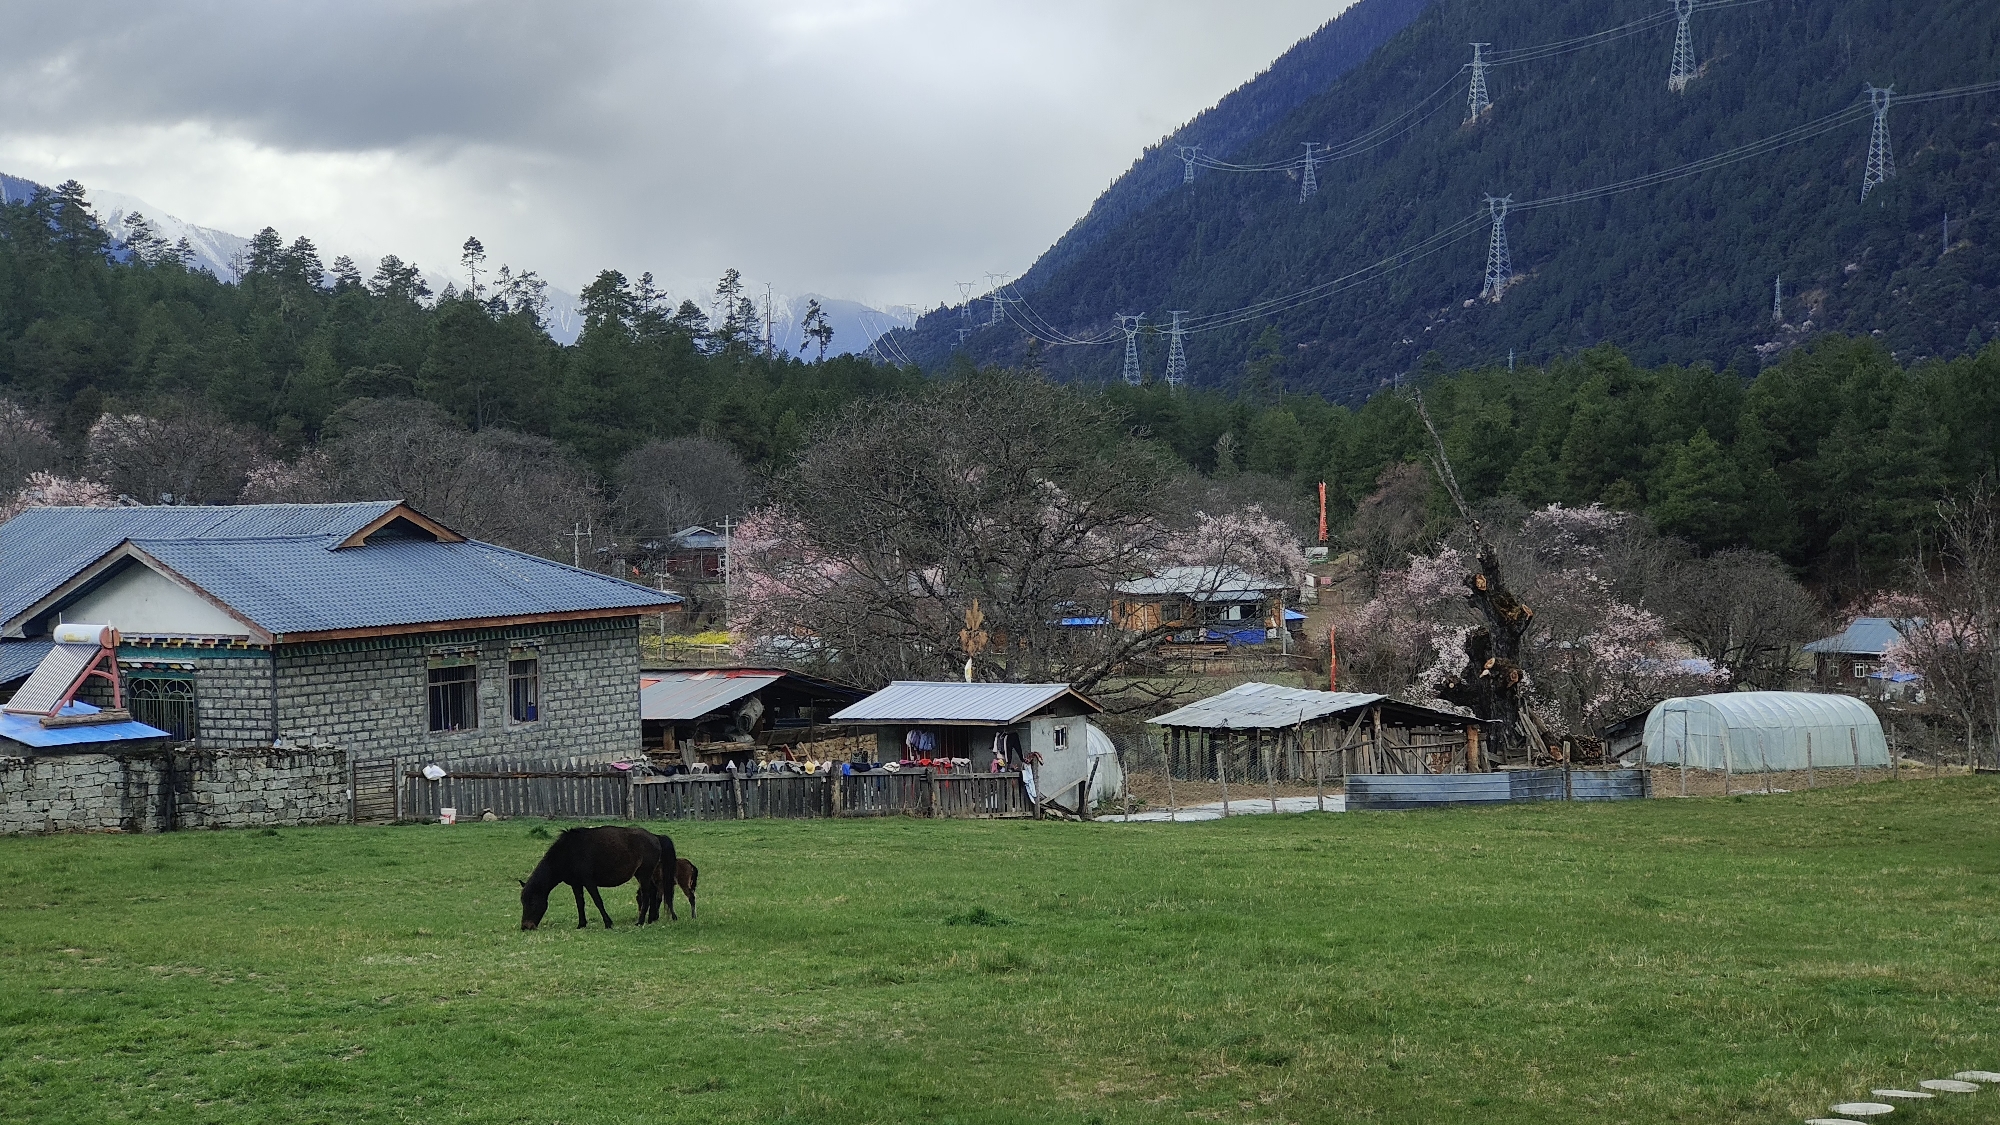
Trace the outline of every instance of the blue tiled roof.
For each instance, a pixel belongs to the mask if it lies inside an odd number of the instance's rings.
[[[1841,634],[1807,644],[1803,651],[1821,654],[1882,655],[1901,637],[1896,620],[1885,618],[1863,618],[1857,619]]]
[[[11,619],[127,539],[262,538],[272,536],[326,536],[338,542],[398,506],[394,500],[362,503],[319,505],[254,505],[231,507],[204,507],[32,508],[0,526],[0,622]]]
[[[0,620],[11,618],[125,540],[273,635],[620,609],[655,610],[681,599],[613,578],[486,544],[397,539],[337,550],[333,547],[396,506],[387,503],[221,509],[35,509],[0,527]]]
[[[43,658],[53,647],[54,642],[47,640],[31,641],[10,641],[0,642],[0,685],[23,679],[32,674]]]

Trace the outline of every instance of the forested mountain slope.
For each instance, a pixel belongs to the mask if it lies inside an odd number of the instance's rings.
[[[1959,353],[1999,329],[2000,93],[1891,106],[1896,175],[1861,203],[1871,117],[1862,109],[1822,134],[1701,173],[1574,204],[1516,211],[1507,221],[1514,279],[1497,303],[1479,297],[1487,258],[1486,192],[1526,203],[1678,168],[1864,105],[1863,84],[1894,86],[1900,97],[2000,78],[2000,6],[1985,0],[1773,0],[1702,5],[1690,21],[1698,74],[1681,94],[1667,87],[1676,23],[1654,0],[1533,0],[1515,5],[1438,0],[1358,68],[1331,82],[1229,158],[1238,165],[1298,161],[1302,142],[1337,143],[1388,125],[1380,146],[1316,168],[1320,192],[1302,202],[1298,168],[1256,174],[1203,168],[1192,186],[1173,190],[1072,254],[1059,247],[1008,293],[1023,299],[999,326],[980,315],[964,347],[974,360],[1022,363],[1036,334],[1041,364],[1070,378],[1116,378],[1124,352],[1115,317],[1141,313],[1158,326],[1174,308],[1235,323],[1186,337],[1193,382],[1235,387],[1248,377],[1355,401],[1404,373],[1519,358],[1534,361],[1614,342],[1643,364],[1707,362],[1747,372],[1819,332],[1877,333],[1901,360]],[[1487,71],[1492,109],[1467,125],[1467,44],[1487,41],[1494,56],[1629,25],[1628,33]],[[1272,314],[1227,319],[1219,314],[1299,292],[1420,246],[1387,275]],[[957,346],[958,314],[934,314],[897,342],[919,362],[938,363]],[[1177,150],[1153,150],[1127,179],[1181,175]],[[1167,338],[1149,329],[1140,339],[1144,370],[1157,377],[1167,362]],[[1786,300],[1774,323],[1773,281],[1782,274]],[[1057,336],[1113,340],[1092,346],[1060,346]],[[1291,64],[1283,59],[1264,81],[1285,83]]]

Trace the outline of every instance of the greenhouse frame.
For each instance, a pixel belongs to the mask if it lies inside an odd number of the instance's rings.
[[[1843,695],[1790,692],[1737,692],[1666,700],[1653,708],[1645,721],[1642,752],[1645,764],[1739,773],[1850,767],[1888,767],[1889,750],[1883,728],[1874,711],[1859,699]]]

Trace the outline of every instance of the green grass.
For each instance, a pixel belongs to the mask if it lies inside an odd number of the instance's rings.
[[[1571,1123],[1795,1122],[1869,1089],[2000,1064],[2000,787],[1983,777],[1747,799],[1239,820],[1199,825],[877,822],[684,824],[675,835],[703,870],[703,919],[638,930],[629,889],[610,894],[619,929],[569,930],[561,894],[543,932],[520,933],[516,884],[545,846],[527,823],[0,840],[0,1119],[29,1121],[375,1122],[906,1121]],[[2000,1120],[2000,1089],[1898,1110],[1891,1121],[1941,1123]]]

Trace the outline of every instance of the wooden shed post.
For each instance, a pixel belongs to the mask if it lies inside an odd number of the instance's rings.
[[[1178,819],[1173,785],[1173,764],[1178,755],[1183,733],[1179,728],[1168,728],[1166,736],[1169,752],[1166,774],[1166,781],[1168,790],[1170,823]]]
[[[1312,753],[1312,758],[1314,767],[1317,811],[1324,813],[1325,809],[1323,768],[1324,747],[1315,747]]]
[[[1373,768],[1368,772],[1375,773],[1384,772],[1385,761],[1382,741],[1383,725],[1379,701],[1372,709],[1372,729],[1370,753]]]
[[[1217,756],[1220,777],[1223,817],[1229,816],[1229,799],[1227,785],[1227,761],[1229,741],[1229,733],[1225,730],[1223,749]],[[1209,735],[1210,746],[1214,744],[1214,736],[1212,731]]]
[[[1284,740],[1284,732],[1280,729],[1271,740],[1271,745],[1265,749],[1266,732],[1260,730],[1258,734],[1260,749],[1264,749],[1264,764],[1267,777],[1267,791],[1272,813],[1277,813],[1277,797],[1275,783],[1275,760]]]

